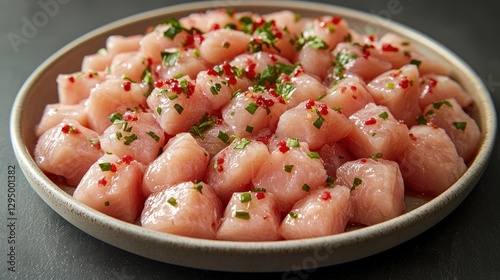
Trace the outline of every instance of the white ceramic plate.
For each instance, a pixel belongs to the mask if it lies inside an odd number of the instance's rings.
[[[233,1],[233,6],[224,7],[239,11],[254,11],[262,14],[286,8],[304,16],[339,15],[347,20],[351,28],[362,32],[366,30],[380,34],[391,32],[406,38],[427,56],[438,57],[452,66],[454,78],[472,95],[477,109],[473,114],[483,132],[481,146],[475,159],[461,179],[443,194],[415,209],[421,202],[412,206],[410,211],[390,221],[332,236],[294,241],[264,242],[232,242],[194,239],[157,232],[117,220],[100,213],[78,202],[47,178],[36,165],[31,155],[35,141],[34,128],[41,116],[46,104],[58,102],[55,81],[58,74],[79,71],[83,55],[92,53],[104,46],[107,36],[119,34],[126,35],[143,33],[145,28],[169,17],[181,17],[192,13],[220,7],[221,1],[195,3],[168,7],[126,18],[98,29],[78,39],[53,55],[34,72],[21,89],[14,105],[11,121],[11,133],[14,150],[20,165],[33,188],[46,203],[65,219],[87,233],[107,243],[142,256],[168,263],[205,269],[232,271],[285,271],[293,269],[332,265],[365,257],[393,247],[423,232],[438,222],[458,206],[474,187],[486,167],[494,142],[496,127],[496,118],[492,100],[480,79],[465,63],[447,49],[422,34],[396,23],[368,14],[334,6],[307,2]]]

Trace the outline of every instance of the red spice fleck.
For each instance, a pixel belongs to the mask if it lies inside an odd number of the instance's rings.
[[[367,125],[372,125],[376,124],[376,119],[372,117],[367,120],[365,120],[364,124]]]
[[[79,134],[80,131],[76,128],[68,124],[66,124],[61,128],[61,132],[62,132],[66,134],[70,133],[73,134]]]
[[[214,69],[210,68],[209,70],[208,68],[207,74],[211,76],[219,76],[218,74]]]
[[[347,88],[348,87],[344,86],[340,88],[340,92],[343,93],[345,93],[347,89]]]
[[[368,39],[372,42],[374,42],[376,40],[375,36],[371,35],[367,37],[369,38]]]
[[[315,107],[315,101],[312,99],[308,99],[305,105],[306,105],[306,109],[311,109],[314,105]]]
[[[75,78],[73,76],[69,76],[68,79],[69,82],[74,83],[75,82]]]
[[[245,69],[246,76],[251,79],[256,78],[257,76],[257,72],[256,74],[255,69],[257,65],[256,63],[249,59],[245,62],[247,63],[247,67]]]
[[[217,118],[215,122],[216,125],[221,125],[223,123],[223,119],[219,118]]]
[[[304,68],[303,70],[302,66],[299,66],[295,68],[293,74],[294,77],[296,77],[304,72]]]
[[[218,165],[217,167],[217,171],[219,172],[223,172],[224,170],[223,166],[222,165]]]
[[[93,147],[99,150],[101,149],[101,145],[99,140],[98,142],[93,143],[92,142],[91,147]]]
[[[322,193],[321,198],[323,200],[328,200],[332,197],[331,196],[330,192],[326,191]]]
[[[88,73],[88,78],[93,78],[94,77],[93,73],[89,72],[91,73]]]
[[[352,98],[356,100],[357,100],[358,97],[356,95],[352,95]]]
[[[231,75],[228,79],[229,84],[234,85],[238,84],[237,83],[237,80],[235,76],[233,75]]]
[[[224,163],[224,158],[223,157],[219,157],[216,161],[218,165],[220,165]]]
[[[134,115],[129,114],[131,113],[127,113],[123,116],[123,120],[126,121],[137,121],[138,119],[138,117]]]
[[[399,51],[399,49],[395,47],[390,44],[383,44],[382,46],[382,50],[388,52],[395,52]]]
[[[164,83],[162,80],[159,80],[155,81],[154,85],[156,88],[160,88],[163,87]]]
[[[429,78],[429,86],[434,87],[437,85],[437,80],[433,79],[434,78]]]
[[[121,161],[124,162],[128,165],[133,161],[133,157],[129,155],[124,155],[126,156],[122,157]]]
[[[438,126],[431,122],[430,122],[428,123],[426,124],[434,129],[440,128]]]
[[[341,17],[334,17],[332,20],[332,21],[334,24],[338,24],[342,19]]]
[[[353,91],[357,91],[357,87],[353,85],[349,87],[351,88],[350,89]]]
[[[371,54],[368,50],[364,50],[362,54],[363,58],[368,59]]]
[[[269,218],[268,217],[267,215],[263,215],[263,217],[261,217],[265,220]]]
[[[362,158],[361,160],[360,158],[360,163],[365,163],[368,161],[364,158]]]
[[[126,91],[130,91],[131,89],[131,82],[129,81],[124,82],[122,85],[121,85],[124,90]]]
[[[401,88],[405,89],[408,88],[410,83],[407,77],[408,76],[403,76],[401,80],[398,84]]]
[[[231,66],[226,60],[222,65],[222,69],[223,69],[225,74],[228,75],[229,75],[233,74]]]
[[[210,28],[211,31],[220,29],[220,25],[216,23],[214,23]]]
[[[116,172],[117,170],[117,168],[115,164],[111,164],[111,168],[110,171],[112,172]]]
[[[318,108],[321,115],[327,115],[328,113],[328,106],[325,104],[324,104],[321,103],[317,105]]]
[[[404,121],[405,120],[400,120],[399,119],[398,124],[405,125],[406,125]]]
[[[273,54],[269,54],[269,59],[270,57],[271,61],[276,62],[278,60],[276,56]]]
[[[201,44],[204,40],[203,34],[197,31],[198,30],[193,30],[193,34],[194,40],[198,45],[202,45]]]
[[[277,143],[278,148],[280,152],[285,153],[291,149],[287,146],[285,141],[281,141]]]
[[[105,186],[107,183],[107,181],[104,177],[98,180],[98,185],[103,186]]]
[[[265,198],[265,193],[263,192],[257,192],[256,195],[255,195],[258,200],[260,200]]]
[[[194,43],[194,37],[192,35],[188,35],[186,38],[186,42],[185,40],[184,45],[186,47],[192,46]]]
[[[410,133],[409,135],[410,139],[414,140],[415,142],[417,140],[416,136],[414,134]]]
[[[148,57],[146,61],[147,61],[147,65],[150,66],[154,63],[153,62],[152,58]]]

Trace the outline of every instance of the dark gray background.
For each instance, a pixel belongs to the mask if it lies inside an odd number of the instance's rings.
[[[60,0],[59,11],[24,44],[20,45],[17,52],[6,37],[9,32],[20,34],[24,18],[31,19],[33,15],[42,10],[37,1],[16,1],[0,0],[0,150],[1,154],[0,185],[0,229],[0,279],[50,279],[141,279],[148,278],[181,279],[288,279],[282,273],[260,274],[246,274],[205,271],[166,264],[146,259],[113,247],[91,237],[71,225],[60,217],[45,204],[28,185],[18,166],[11,149],[8,128],[10,109],[18,91],[24,81],[39,64],[54,52],[77,37],[102,25],[129,15],[173,4],[188,2],[179,0],[161,1],[157,0],[141,1],[96,1]],[[315,270],[303,275],[294,275],[300,279],[498,279],[500,275],[500,217],[498,173],[500,169],[500,154],[498,140],[490,164],[478,185],[461,205],[450,215],[438,224],[414,239],[377,255],[345,264]],[[388,15],[395,21],[402,23],[430,36],[452,50],[472,67],[487,85],[495,101],[498,112],[500,87],[500,19],[500,1],[493,0],[469,1],[433,1],[399,0],[402,10],[396,14],[387,14],[387,6],[392,0],[362,1],[339,0],[335,1],[321,1],[373,13]],[[7,186],[7,168],[10,164],[17,166],[17,218],[16,239],[17,273],[7,272]],[[237,1],[218,1],[222,5]]]

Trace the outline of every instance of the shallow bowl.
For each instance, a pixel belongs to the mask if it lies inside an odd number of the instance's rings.
[[[437,58],[451,65],[453,72],[452,77],[470,93],[476,105],[473,114],[483,133],[479,149],[475,158],[464,175],[444,193],[427,202],[414,204],[402,215],[386,222],[336,235],[295,241],[263,242],[232,242],[196,239],[157,232],[117,220],[96,211],[79,202],[50,180],[35,164],[32,154],[36,140],[34,129],[40,119],[46,104],[57,103],[56,78],[58,74],[79,71],[83,56],[94,53],[105,45],[106,38],[111,35],[130,35],[144,32],[146,28],[170,17],[182,17],[194,12],[202,12],[208,9],[220,8],[222,1],[213,1],[171,6],[132,16],[105,26],[83,36],[71,43],[47,59],[29,78],[20,90],[14,105],[11,117],[11,134],[14,152],[25,175],[35,191],[51,208],[72,224],[92,236],[119,248],[152,259],[173,264],[204,269],[231,271],[285,271],[304,268],[308,269],[342,263],[372,255],[395,246],[416,236],[440,221],[458,206],[475,186],[486,167],[493,147],[496,129],[496,117],[492,99],[479,77],[459,58],[444,47],[431,39],[409,28],[373,15],[335,6],[308,2],[282,1],[279,6],[270,1],[226,1],[233,6],[223,7],[238,11],[251,11],[261,13],[268,13],[286,8],[305,16],[337,15],[346,19],[352,28],[362,33],[366,30],[378,34],[391,32],[407,39],[426,55]]]

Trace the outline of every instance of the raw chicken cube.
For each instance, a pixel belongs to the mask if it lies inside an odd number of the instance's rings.
[[[438,195],[446,190],[460,178],[467,168],[462,158],[458,155],[455,147],[450,137],[446,134],[445,130],[432,124],[427,125],[419,125],[413,126],[410,130],[409,138],[411,139],[409,147],[403,152],[397,160],[400,166],[405,182],[405,187],[419,193],[430,195]]]
[[[83,177],[72,195],[75,199],[100,212],[123,221],[131,223],[135,222],[141,212],[144,199],[141,192],[141,184],[144,166],[136,161],[131,156],[125,156],[121,159],[115,155],[105,154],[95,163],[90,168]]]
[[[227,206],[219,228],[217,234],[217,239],[223,240],[242,241],[272,241],[282,239],[279,230],[279,226],[281,219],[277,201],[274,195],[271,193],[260,191],[254,192],[235,192],[232,196]]]
[[[341,166],[337,171],[337,179],[339,184],[350,187],[350,197],[351,209],[353,216],[350,221],[356,223],[367,225],[372,225],[383,222],[401,215],[405,208],[404,195],[404,182],[397,162],[381,159],[372,159],[362,158],[357,160],[348,162]]]
[[[103,154],[100,148],[98,134],[90,129],[84,127],[72,119],[65,119],[58,125],[44,132],[38,140],[34,152],[34,157],[35,161],[42,171],[64,177],[70,186],[76,186],[80,181],[91,165],[99,159]]]
[[[224,205],[228,202],[234,192],[240,192],[250,190],[252,180],[262,164],[269,157],[269,152],[266,145],[261,142],[244,138],[233,140],[233,143],[213,157],[208,168],[206,182],[212,186],[217,194],[221,199]]]
[[[280,226],[280,233],[286,239],[299,239],[326,236],[344,232],[347,224],[350,218],[349,206],[350,190],[345,186],[337,185],[333,188],[319,188],[314,190],[304,198],[298,201],[282,222]]]
[[[349,120],[354,124],[354,128],[346,138],[346,142],[350,151],[356,158],[377,156],[392,160],[399,156],[408,146],[410,141],[407,136],[409,131],[407,126],[394,119],[388,107],[383,106],[370,103],[362,109],[350,116]]]
[[[83,103],[78,104],[74,105],[67,105],[59,103],[54,104],[49,104],[45,106],[44,112],[39,124],[37,125],[35,133],[37,137],[41,136],[45,131],[61,123],[63,119],[74,119],[83,126],[87,126],[87,114]]]
[[[189,181],[193,181],[204,178],[206,173],[209,158],[208,154],[189,133],[180,133],[169,140],[163,150],[163,153],[148,165],[144,174],[143,185],[143,192],[146,196],[152,193],[155,193],[179,183]]]
[[[219,199],[210,185],[200,182],[184,182],[175,185],[169,188],[149,196],[144,204],[144,208],[141,215],[141,224],[143,227],[166,233],[190,237],[208,239],[215,239],[222,212],[222,206]]]
[[[309,150],[307,143],[301,142],[295,138],[291,138],[286,141],[280,141],[267,159],[262,165],[252,181],[254,188],[258,189],[263,188],[269,192],[274,194],[278,200],[281,213],[288,213],[293,205],[296,202],[307,195],[312,190],[324,186],[327,178],[327,174],[322,161],[317,153]]]
[[[447,99],[453,98],[459,103],[462,108],[464,108],[472,104],[472,99],[466,91],[457,82],[446,76],[439,75],[435,74],[429,74],[422,77],[420,87],[420,94],[419,105],[421,108],[423,110],[432,103],[441,101]]]
[[[58,88],[58,99],[61,104],[70,105],[75,105],[80,103],[89,97],[91,90],[97,85],[105,80],[105,74],[101,72],[79,72],[71,74],[59,74],[56,80]]]

